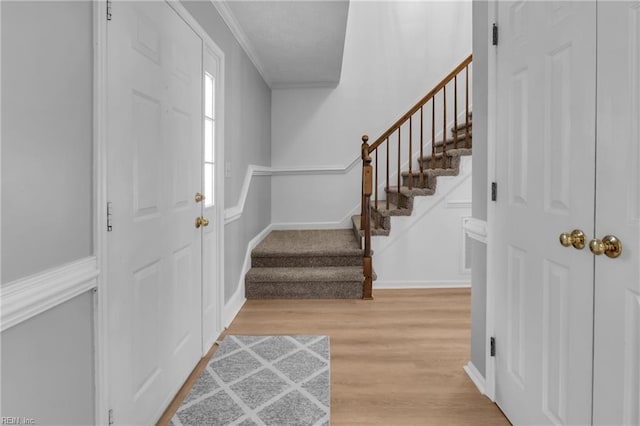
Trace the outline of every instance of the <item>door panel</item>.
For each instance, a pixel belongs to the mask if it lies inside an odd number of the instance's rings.
[[[496,174],[499,190],[495,213],[497,227],[492,240],[497,254],[496,307],[496,401],[514,424],[588,424],[591,420],[591,380],[590,376],[592,343],[593,260],[588,252],[563,247],[557,242],[560,234],[579,227],[590,234],[593,222],[595,147],[595,35],[583,30],[595,27],[596,5],[591,2],[498,2],[498,21],[500,25],[500,42],[497,52],[497,129]]]
[[[594,425],[614,424],[640,425],[640,227],[640,149],[640,1],[600,3],[598,7],[598,160],[597,170],[596,235],[599,239],[608,234],[617,236],[623,242],[623,254],[615,259],[596,255],[595,308],[594,389]]]
[[[223,177],[218,167],[222,144],[221,131],[222,127],[218,125],[222,108],[221,87],[221,58],[208,47],[205,47],[204,58],[204,64],[205,76],[203,85],[205,94],[204,99],[203,160],[200,165],[200,169],[204,171],[208,166],[211,173],[203,173],[203,187],[205,194],[203,205],[203,214],[209,221],[209,225],[203,228],[203,289],[202,294],[203,352],[207,352],[222,331],[221,308],[223,277],[219,260],[222,247],[223,196]]]
[[[201,350],[200,297],[201,285],[201,238],[193,223],[201,210],[192,195],[202,187],[199,169],[200,157],[202,42],[165,2],[120,2],[108,26],[108,198],[112,205],[112,231],[108,235],[108,288],[110,404],[118,424],[151,424],[155,422],[200,358]]]

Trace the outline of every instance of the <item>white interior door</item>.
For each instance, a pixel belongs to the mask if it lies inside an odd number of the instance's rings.
[[[601,240],[606,235],[615,235],[623,243],[623,254],[616,259],[601,255],[596,257],[594,355],[594,425],[640,425],[640,188],[640,0],[622,2],[601,2],[598,6],[598,129],[596,208],[596,237]]]
[[[592,2],[501,2],[497,4],[500,36],[497,51],[497,107],[496,176],[498,187],[498,198],[495,204],[495,226],[490,244],[496,259],[495,365],[496,381],[495,400],[513,424],[589,424],[591,420],[591,387],[593,296],[593,258],[588,251],[562,247],[558,241],[559,234],[578,228],[591,236],[594,220],[595,115],[595,47],[596,4]]]
[[[222,191],[219,166],[221,131],[219,116],[222,104],[221,100],[220,69],[221,61],[219,56],[206,46],[204,52],[204,120],[203,159],[201,165],[203,172],[203,215],[209,223],[203,229],[203,295],[202,299],[203,333],[203,353],[208,351],[221,331],[221,305],[223,276],[219,262],[220,254],[223,249],[220,230],[223,220],[222,199],[221,195]]]
[[[202,211],[194,198],[196,192],[201,191],[202,79],[202,42],[165,1],[149,2],[118,2],[114,4],[112,19],[108,25],[108,198],[111,203],[112,232],[108,233],[108,263],[109,389],[110,407],[116,424],[154,424],[201,356],[201,234],[193,224]]]

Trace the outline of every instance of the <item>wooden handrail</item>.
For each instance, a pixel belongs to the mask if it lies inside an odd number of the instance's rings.
[[[392,194],[395,198],[395,209],[402,209],[402,198],[416,186],[420,188],[430,188],[431,180],[424,169],[446,169],[453,166],[448,149],[459,149],[458,140],[461,140],[462,126],[458,127],[458,75],[465,70],[465,100],[464,149],[470,148],[469,73],[469,66],[472,61],[472,55],[470,55],[463,61],[406,113],[370,145],[368,135],[363,135],[361,149],[362,171],[361,206],[360,228],[363,232],[364,245],[363,256],[363,299],[372,299],[373,276],[371,242],[372,226],[377,228],[381,220],[385,222],[384,215],[388,215],[391,206],[389,198]],[[386,144],[385,158],[386,172],[384,181],[386,185],[385,209],[386,213],[379,210],[379,192],[378,170],[379,162],[378,149],[382,144]],[[424,108],[431,100],[431,107],[431,122],[431,148],[430,163],[424,156]],[[396,188],[390,187],[390,143],[396,144],[395,139],[390,137],[397,132],[397,162]],[[414,115],[419,112],[419,128],[419,172],[412,167],[414,151]],[[447,139],[447,92],[453,93],[454,99],[452,103],[453,127],[453,140]],[[401,172],[402,158],[402,134],[408,135],[408,171],[404,176]],[[441,113],[442,120],[442,142],[436,143],[436,102]],[[376,215],[372,219],[372,196]],[[408,132],[403,132],[402,128],[408,121]],[[449,83],[453,84],[453,90],[446,91]],[[403,180],[405,189],[401,190]],[[414,182],[414,176],[419,180]]]
[[[472,62],[472,55],[470,55],[461,63],[437,85],[405,114],[399,119],[385,132],[381,136],[377,138],[375,142],[368,147],[370,152],[376,149],[383,143],[385,139],[393,133],[413,115],[430,100],[448,83]]]

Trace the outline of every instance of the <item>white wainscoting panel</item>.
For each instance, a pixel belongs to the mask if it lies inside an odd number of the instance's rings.
[[[271,231],[274,227],[272,225],[268,225],[258,234],[254,238],[248,242],[243,265],[242,270],[239,277],[239,281],[235,292],[228,301],[224,305],[222,315],[223,325],[226,329],[229,326],[244,304],[246,300],[245,295],[245,276],[251,267],[251,252]]]

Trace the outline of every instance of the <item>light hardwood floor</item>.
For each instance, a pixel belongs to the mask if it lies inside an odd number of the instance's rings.
[[[352,300],[251,300],[246,303],[225,334],[250,335],[279,335],[293,334],[326,335],[330,336],[331,368],[331,425],[508,425],[509,423],[498,408],[479,392],[463,370],[469,359],[470,319],[470,289],[432,289],[426,290],[375,290],[373,301]],[[215,346],[196,369],[158,423],[164,425],[169,421],[215,350]]]

